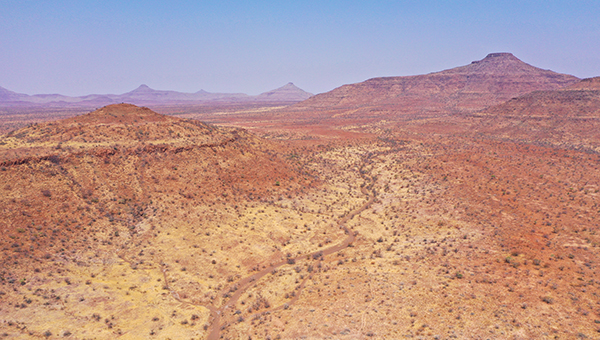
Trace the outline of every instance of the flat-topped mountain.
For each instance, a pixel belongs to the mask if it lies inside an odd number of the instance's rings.
[[[314,96],[303,102],[297,104],[289,109],[298,110],[330,109],[341,110],[359,110],[354,115],[377,115],[379,110],[394,115],[402,114],[455,113],[473,112],[526,93],[538,90],[553,90],[573,84],[580,80],[576,77],[538,68],[525,63],[509,53],[491,53],[483,59],[464,66],[424,75],[397,77],[383,77],[370,79],[360,83],[345,85],[328,92]]]

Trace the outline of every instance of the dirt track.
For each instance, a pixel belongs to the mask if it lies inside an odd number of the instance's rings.
[[[228,292],[232,291],[232,287],[236,286],[237,288],[226,303],[219,308],[210,305],[205,307],[211,311],[213,320],[211,324],[208,340],[215,340],[220,338],[220,332],[226,325],[221,325],[221,317],[227,309],[235,305],[240,296],[248,289],[254,285],[264,276],[272,272],[276,269],[287,264],[289,260],[297,261],[310,257],[318,256],[322,258],[327,255],[331,255],[344,249],[354,242],[356,234],[347,228],[344,224],[369,207],[375,201],[375,192],[372,192],[370,196],[365,186],[360,191],[367,196],[367,201],[359,208],[351,212],[337,222],[338,226],[343,229],[348,236],[340,243],[322,250],[291,258],[287,260],[272,265],[233,284],[225,287],[219,292],[219,296],[227,296]],[[301,284],[300,292],[305,283],[311,276],[307,276]],[[296,301],[299,294],[290,302],[292,303]],[[278,306],[270,310],[278,309],[282,306]],[[267,312],[262,310],[261,314]],[[366,175],[362,178],[366,180]]]

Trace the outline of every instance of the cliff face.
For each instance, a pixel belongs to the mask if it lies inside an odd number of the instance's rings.
[[[525,63],[509,53],[493,53],[479,61],[475,61],[468,65],[425,75],[401,77],[389,77],[375,78],[356,84],[345,85],[326,93],[317,95],[293,106],[294,110],[324,109],[345,110],[359,109],[358,114],[363,114],[370,110],[377,109],[384,110],[387,114],[452,113],[473,112],[505,101],[511,98],[533,91],[558,89],[579,82],[577,77],[540,69]]]

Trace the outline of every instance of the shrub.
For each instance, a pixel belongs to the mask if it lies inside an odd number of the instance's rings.
[[[48,161],[52,162],[50,163],[59,164],[60,162],[60,157],[57,155],[52,155],[48,157]],[[56,148],[58,149],[62,148],[61,147],[60,143]]]
[[[545,297],[543,297],[542,300],[543,301],[548,304],[552,304],[554,302],[552,298],[547,296]]]

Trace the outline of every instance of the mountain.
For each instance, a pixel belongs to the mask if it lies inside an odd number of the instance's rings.
[[[277,89],[262,93],[254,98],[257,101],[264,101],[287,102],[296,102],[305,100],[314,95],[299,88],[291,82]]]
[[[290,110],[358,110],[354,115],[377,115],[381,112],[388,114],[422,114],[435,113],[440,114],[473,112],[532,91],[557,89],[580,81],[576,77],[538,68],[525,63],[509,53],[491,53],[479,61],[475,61],[468,65],[424,75],[374,78],[360,83],[345,85],[326,93],[316,95],[291,107]]]

